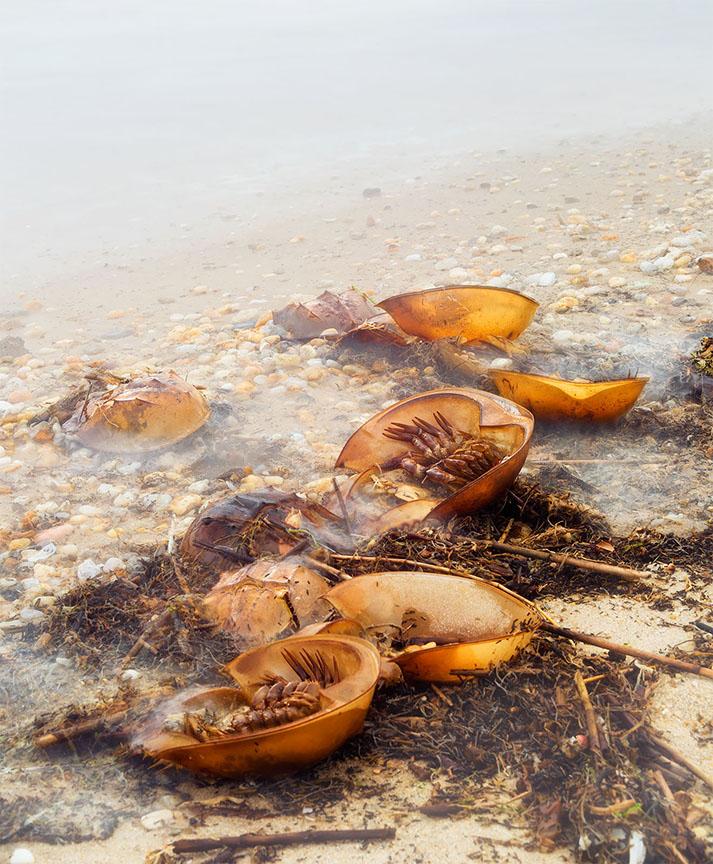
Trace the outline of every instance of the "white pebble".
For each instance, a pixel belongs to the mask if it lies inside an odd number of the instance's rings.
[[[28,848],[18,847],[13,852],[10,859],[10,864],[34,864],[35,858],[33,854]]]
[[[492,359],[488,367],[495,369],[513,369],[513,359],[506,357]]]
[[[150,812],[141,817],[141,825],[147,830],[151,831],[169,825],[175,820],[171,810],[162,809]]]
[[[115,557],[109,557],[103,565],[103,571],[108,573],[123,569],[124,569],[125,565],[121,558]]]
[[[84,581],[98,577],[102,572],[102,567],[94,562],[92,559],[86,559],[77,567],[77,576],[80,581]]]

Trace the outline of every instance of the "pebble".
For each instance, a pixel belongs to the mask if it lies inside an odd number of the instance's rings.
[[[196,494],[187,494],[178,496],[173,499],[169,508],[173,514],[179,517],[185,515],[200,505],[203,500],[201,496]]]
[[[495,358],[489,362],[489,367],[495,369],[512,369],[514,365],[512,358],[506,357],[502,357],[500,358]]]
[[[563,345],[570,344],[574,339],[574,335],[573,331],[565,329],[561,329],[553,332],[552,337],[552,341],[558,344]]]
[[[123,560],[117,557],[109,557],[105,562],[102,568],[104,572],[109,573],[124,569],[125,567]]]
[[[438,261],[435,265],[435,269],[438,271],[447,271],[457,267],[458,263],[457,259],[452,257],[448,257]]]
[[[36,623],[44,618],[44,613],[39,609],[31,607],[25,607],[20,612],[18,617],[21,620],[28,623]]]
[[[541,287],[551,287],[557,282],[557,275],[553,272],[546,272],[544,273],[536,273],[527,277],[526,282],[529,285],[535,285]]]
[[[33,854],[29,849],[23,847],[19,847],[14,849],[10,859],[10,864],[34,864],[35,858]]]
[[[172,810],[162,809],[150,812],[141,817],[141,824],[146,830],[151,831],[170,825],[174,820],[174,816]]]
[[[77,568],[77,578],[81,581],[85,581],[96,578],[102,573],[102,566],[97,564],[91,559],[86,559],[81,562]]]

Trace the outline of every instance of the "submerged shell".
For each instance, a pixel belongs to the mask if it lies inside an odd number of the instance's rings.
[[[539,305],[535,300],[510,289],[487,286],[466,286],[452,285],[393,296],[377,304],[392,316],[402,330],[428,341],[455,337],[467,342],[497,337],[510,340],[516,338],[528,327]]]
[[[313,570],[295,561],[286,560],[275,562],[262,560],[238,570],[224,573],[203,601],[203,612],[206,617],[244,646],[261,645],[291,633],[306,625],[322,620],[328,607],[322,599],[329,588],[329,583]]]
[[[160,705],[135,741],[147,755],[179,765],[193,771],[227,777],[250,776],[276,776],[306,768],[327,757],[361,729],[373,696],[380,669],[380,658],[375,648],[365,640],[351,636],[319,635],[292,638],[246,652],[227,665],[226,670],[241,688],[212,688]],[[167,714],[211,708],[231,709],[251,703],[256,692],[269,680],[298,681],[316,677],[320,682],[320,711],[297,720],[257,731],[244,732],[198,743],[188,736],[161,730]]]
[[[532,415],[526,410],[500,397],[471,388],[448,388],[418,394],[403,400],[372,417],[350,437],[337,459],[336,466],[360,472],[359,476],[350,482],[344,494],[345,499],[353,504],[360,490],[379,471],[378,467],[406,453],[408,448],[404,442],[383,436],[385,431],[395,423],[410,423],[415,416],[429,417],[439,411],[457,428],[475,436],[479,436],[505,450],[505,458],[488,471],[429,508],[424,500],[399,506],[406,518],[446,520],[455,515],[470,512],[484,507],[506,491],[519,473],[526,458],[534,425]],[[369,518],[381,518],[374,514],[369,514]]]
[[[397,571],[368,574],[334,586],[325,598],[340,614],[360,623],[367,631],[385,626],[403,630],[402,641],[434,642],[434,647],[411,646],[391,659],[400,666],[405,676],[421,680],[442,681],[457,681],[469,672],[487,671],[511,659],[530,642],[534,632],[545,619],[533,604],[499,585],[482,579],[418,572]]]
[[[95,396],[90,396],[86,402],[79,405],[65,426],[67,431],[74,432],[83,444],[96,450],[112,452],[139,452],[155,450],[182,440],[200,428],[208,419],[210,412],[207,402],[199,391],[173,372],[134,379],[117,385]]]
[[[540,420],[575,420],[597,422],[609,422],[617,419],[629,411],[636,402],[649,379],[645,377],[639,377],[596,382],[565,380],[547,376],[521,372],[490,370],[490,375],[501,394],[528,409]]]
[[[190,525],[181,543],[181,554],[207,567],[229,567],[239,563],[247,563],[262,554],[284,554],[299,543],[306,534],[328,543],[331,548],[339,547],[342,536],[341,519],[326,509],[295,494],[266,489],[252,494],[238,494],[221,499],[201,512]]]

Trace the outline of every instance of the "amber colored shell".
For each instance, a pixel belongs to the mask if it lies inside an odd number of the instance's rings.
[[[66,424],[67,431],[74,431],[82,443],[96,450],[112,452],[142,452],[162,448],[185,438],[201,427],[209,417],[210,410],[205,399],[197,389],[172,372],[134,379],[118,385],[99,395],[91,396],[86,404],[82,403]]]
[[[529,326],[539,305],[535,300],[510,289],[487,286],[466,286],[453,285],[397,295],[376,304],[390,314],[403,331],[429,341],[455,337],[467,342],[497,337],[511,340],[516,338]]]
[[[264,684],[266,678],[279,676],[289,681],[301,680],[286,658],[286,652],[299,655],[304,652],[312,657],[320,657],[339,670],[338,680],[320,689],[321,710],[295,721],[257,731],[235,734],[204,742],[198,742],[182,734],[160,731],[161,705],[154,713],[146,729],[136,742],[146,754],[196,772],[225,777],[256,776],[278,776],[306,768],[327,757],[361,730],[380,673],[380,659],[377,650],[368,642],[352,635],[327,635],[298,636],[248,651],[226,665],[226,671],[241,688],[214,688],[190,694],[182,701],[174,699],[165,708],[169,712],[198,710],[203,707],[229,707],[250,702],[256,690]]]
[[[448,388],[418,394],[398,402],[371,418],[348,439],[337,460],[336,467],[349,469],[362,473],[347,489],[347,501],[367,478],[374,467],[406,452],[407,444],[387,438],[382,433],[394,422],[410,423],[415,416],[427,417],[439,411],[457,428],[483,437],[502,447],[508,454],[505,459],[477,479],[467,484],[434,506],[426,513],[422,502],[408,502],[412,507],[402,507],[405,515],[418,513],[420,518],[447,520],[456,515],[481,509],[505,492],[520,472],[526,458],[535,421],[530,412],[511,402],[489,393],[471,388]]]
[[[649,379],[645,377],[639,377],[598,382],[572,381],[541,375],[510,371],[490,370],[490,374],[500,394],[528,409],[540,420],[573,420],[599,422],[610,422],[624,415],[633,407]]]
[[[438,643],[434,647],[410,648],[389,659],[400,666],[406,678],[430,681],[458,681],[470,673],[488,671],[501,663],[509,661],[530,642],[535,631],[545,618],[533,604],[502,586],[476,577],[468,578],[424,572],[396,571],[367,574],[334,586],[326,596],[327,601],[341,614],[360,623],[368,634],[370,628],[398,624],[406,617],[410,622],[409,637]]]

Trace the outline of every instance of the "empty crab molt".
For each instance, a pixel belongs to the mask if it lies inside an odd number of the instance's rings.
[[[213,688],[170,700],[157,707],[135,742],[145,754],[197,772],[226,777],[283,775],[308,767],[328,756],[361,730],[379,676],[380,658],[377,650],[367,641],[352,636],[320,635],[294,638],[255,649],[239,656],[225,668],[240,688]]]
[[[420,572],[397,571],[368,574],[334,586],[327,595],[328,602],[341,614],[360,623],[368,634],[382,642],[387,641],[395,652],[389,659],[399,665],[405,677],[427,681],[458,681],[474,673],[485,672],[511,659],[529,643],[544,617],[533,604],[499,585],[476,577],[469,578]]]
[[[626,414],[635,404],[649,379],[645,376],[597,382],[566,380],[548,376],[520,372],[489,370],[499,393],[531,411],[536,418],[544,420],[572,420],[598,422],[611,422]]]
[[[224,573],[203,600],[203,614],[222,631],[232,636],[243,647],[261,645],[294,632],[304,626],[323,620],[328,607],[323,598],[329,588],[329,583],[313,570],[294,560],[271,561],[263,559],[238,570]]]
[[[134,379],[117,385],[96,395],[90,395],[86,401],[79,405],[64,427],[67,432],[74,433],[84,445],[97,450],[112,452],[144,452],[162,448],[186,438],[202,426],[211,414],[208,404],[200,392],[173,372]]]
[[[497,337],[511,340],[516,338],[529,326],[539,305],[535,300],[510,289],[487,286],[467,286],[453,285],[397,295],[376,304],[389,313],[403,331],[430,342],[445,338],[458,338],[467,342]]]
[[[401,471],[429,489],[422,500],[408,501],[398,506],[397,522],[388,518],[388,513],[368,513],[368,520],[377,518],[392,526],[403,523],[399,516],[415,521],[427,518],[441,520],[482,508],[507,490],[521,469],[527,454],[534,424],[532,416],[528,411],[506,400],[478,390],[466,388],[450,388],[415,395],[387,408],[369,420],[349,438],[337,460],[336,467],[360,472],[343,489],[344,500],[358,513],[360,496],[390,471]]]

